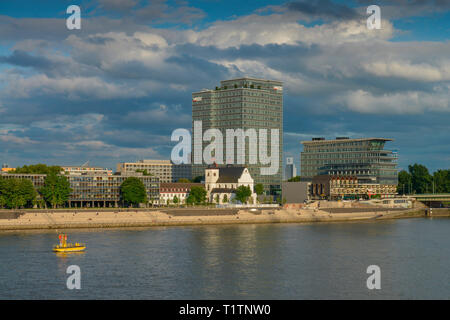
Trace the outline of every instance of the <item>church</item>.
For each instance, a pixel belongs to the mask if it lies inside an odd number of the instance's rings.
[[[219,198],[219,204],[231,202],[236,196],[235,192],[238,187],[243,186],[248,186],[252,193],[248,200],[249,203],[256,204],[256,199],[257,195],[254,191],[254,181],[246,167],[228,165],[224,166],[220,166],[214,163],[214,164],[205,169],[205,186],[207,193],[207,198],[209,202],[217,203],[217,195]]]

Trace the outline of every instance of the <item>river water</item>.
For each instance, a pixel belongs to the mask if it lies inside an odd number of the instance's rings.
[[[129,229],[78,230],[66,231],[71,241],[86,242],[87,252],[62,255],[53,253],[50,248],[58,241],[56,231],[0,232],[0,299],[450,299],[450,218],[421,219],[417,218],[387,221],[346,223],[234,225]],[[66,285],[69,265],[79,265],[81,289],[69,290]],[[366,285],[369,265],[379,265],[381,289],[369,290]]]

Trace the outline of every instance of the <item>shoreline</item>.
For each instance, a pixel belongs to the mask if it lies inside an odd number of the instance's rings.
[[[137,210],[133,211],[66,211],[62,210],[50,213],[33,211],[18,214],[16,218],[6,218],[0,219],[0,231],[23,230],[85,229],[124,228],[174,226],[214,225],[237,224],[298,223],[329,222],[342,222],[371,221],[412,218],[427,217],[426,210],[417,208],[401,210],[371,210],[367,207],[368,211],[337,213],[331,213],[323,210],[313,209],[280,209],[251,211],[247,209],[234,210],[230,209],[217,211],[213,214],[198,215],[188,214],[183,215],[183,210],[168,212],[162,210],[142,211]],[[432,217],[450,217],[450,209],[434,211]]]

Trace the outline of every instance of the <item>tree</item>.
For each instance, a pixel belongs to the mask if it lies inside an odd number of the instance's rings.
[[[450,170],[437,170],[433,175],[433,181],[435,185],[435,192],[438,193],[450,193]]]
[[[134,171],[140,173],[141,173],[145,176],[153,176],[153,174],[148,172],[147,169],[138,169]]]
[[[35,174],[59,174],[62,172],[62,168],[59,166],[48,166],[45,164],[37,164],[33,165],[24,165],[23,167],[19,167],[17,168],[13,171],[10,173]]]
[[[411,190],[409,189],[411,184],[411,174],[404,170],[403,170],[398,173],[398,192],[403,194],[408,193],[413,190]]]
[[[289,182],[298,182],[302,179],[301,178],[300,176],[297,176],[293,177],[287,180]]]
[[[178,182],[181,183],[188,183],[192,182],[188,179],[184,178],[182,178],[178,179]]]
[[[228,198],[227,194],[225,194],[222,201],[224,203],[228,203]]]
[[[175,195],[173,199],[173,202],[176,206],[179,202],[179,200],[177,196]]]
[[[203,179],[204,181],[204,176],[199,176],[195,177],[192,181],[195,183],[200,183]]]
[[[147,203],[147,197],[146,190],[145,186],[141,180],[135,177],[130,177],[125,179],[121,185],[120,188],[121,197],[124,202],[133,205],[138,205],[141,203]]]
[[[246,203],[248,198],[250,197],[252,193],[249,186],[239,186],[236,190],[236,199],[240,201],[242,203]]]
[[[206,191],[203,187],[199,186],[192,186],[190,190],[189,197],[187,198],[191,197],[190,201],[192,202],[190,203],[201,204],[205,203],[206,199],[207,192]]]
[[[417,164],[413,164],[415,165],[409,165],[408,168],[409,172],[411,176],[412,187],[415,192],[419,194],[426,193],[431,190],[431,186],[432,178],[427,168],[423,165]]]
[[[218,205],[220,203],[220,199],[219,194],[217,194],[215,200]]]
[[[58,175],[54,173],[51,173],[46,176],[45,180],[44,185],[40,190],[40,192],[43,197],[45,201],[51,204],[53,208],[65,204],[68,200],[72,190],[70,187],[70,183],[65,176]]]
[[[16,209],[21,207],[30,206],[35,202],[36,196],[36,192],[33,185],[31,181],[27,179],[0,179],[0,205],[9,208]]]
[[[263,184],[259,183],[255,185],[254,188],[254,192],[258,195],[262,195],[264,192],[264,188]]]
[[[195,201],[194,196],[190,195],[186,198],[186,204],[191,205],[195,204]]]

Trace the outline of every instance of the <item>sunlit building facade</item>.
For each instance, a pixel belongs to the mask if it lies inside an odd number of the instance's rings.
[[[220,81],[220,86],[213,90],[205,89],[201,91],[192,93],[192,109],[193,131],[195,121],[201,121],[203,134],[207,129],[219,129],[223,135],[224,147],[223,153],[224,159],[217,159],[219,164],[235,164],[244,166],[248,169],[256,184],[260,183],[264,185],[266,193],[276,194],[281,192],[282,171],[283,129],[283,83],[279,81],[259,79],[247,77],[243,78]],[[225,141],[227,129],[241,129],[245,131],[249,129],[255,129],[259,137],[260,129],[267,129],[267,149],[269,154],[272,147],[271,140],[272,129],[279,129],[278,145],[273,145],[277,153],[278,169],[276,174],[266,175],[261,175],[260,167],[269,166],[260,163],[258,155],[250,154],[251,150],[247,139],[242,151],[245,156],[245,163],[237,163],[237,139],[235,139],[234,154],[234,160],[226,154]],[[203,176],[207,166],[201,154],[195,154],[196,136],[192,140],[192,177]],[[196,142],[202,145],[201,151],[209,145],[210,141]],[[257,156],[257,163],[250,163],[249,156]]]

